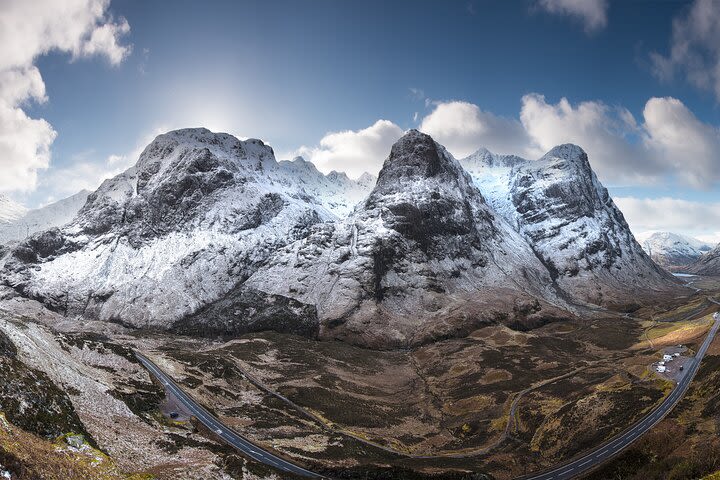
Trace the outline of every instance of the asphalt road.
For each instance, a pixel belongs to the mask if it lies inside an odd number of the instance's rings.
[[[135,354],[138,359],[188,410],[194,417],[227,443],[240,451],[248,457],[284,472],[287,472],[302,476],[316,478],[325,478],[320,475],[305,469],[273,454],[251,442],[224,424],[200,405],[182,390],[173,380],[146,357],[136,352]]]
[[[701,361],[720,326],[720,315],[718,315],[711,329],[696,355],[689,363],[686,374],[660,406],[630,428],[613,439],[603,444],[581,457],[552,470],[536,475],[521,477],[525,480],[564,480],[571,479],[601,464],[619,453],[648,431],[664,417],[676,405],[686,392],[692,380],[699,368]],[[710,300],[720,305],[720,302]]]

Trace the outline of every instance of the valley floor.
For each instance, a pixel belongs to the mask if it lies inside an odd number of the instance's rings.
[[[673,387],[672,381],[652,368],[666,348],[683,344],[691,356],[701,342],[718,307],[706,299],[720,292],[720,279],[704,278],[693,283],[700,291],[690,298],[668,298],[661,304],[625,315],[591,311],[583,320],[556,322],[525,333],[499,325],[487,326],[459,339],[449,339],[408,350],[371,351],[340,342],[323,342],[277,333],[248,334],[229,341],[189,338],[126,330],[122,327],[62,318],[29,301],[6,297],[0,305],[0,359],[13,369],[13,381],[6,380],[0,404],[9,424],[37,440],[50,441],[70,432],[83,433],[90,443],[112,459],[113,472],[159,478],[260,478],[276,475],[270,468],[245,459],[191,419],[135,359],[133,350],[147,355],[200,403],[251,440],[296,463],[328,475],[349,478],[419,478],[437,476],[444,478],[484,478],[507,479],[551,467],[613,436],[660,403]],[[720,348],[715,340],[688,395],[669,416],[622,455],[589,477],[594,478],[665,478],[652,473],[672,469],[694,475],[671,478],[696,478],[720,468],[720,444],[717,449],[717,466],[697,451],[702,446],[715,449]],[[0,444],[0,463],[11,469],[12,454]]]

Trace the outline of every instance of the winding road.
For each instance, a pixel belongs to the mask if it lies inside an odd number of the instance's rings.
[[[571,479],[603,463],[619,453],[648,431],[669,413],[684,395],[698,370],[702,359],[715,336],[720,325],[720,315],[716,314],[715,321],[695,357],[690,363],[686,373],[668,397],[654,410],[627,430],[580,457],[544,473],[521,477],[524,480],[566,480]],[[720,305],[720,302],[710,298],[712,302]]]
[[[720,327],[720,314],[715,314],[715,320],[711,328],[696,355],[689,363],[685,374],[671,393],[659,406],[630,428],[578,458],[546,472],[520,477],[524,480],[569,480],[594,468],[618,454],[647,432],[668,414],[681,399],[688,389],[700,366],[701,361]],[[223,440],[243,453],[250,458],[279,470],[311,478],[325,478],[320,475],[301,467],[275,455],[251,442],[232,429],[226,426],[217,418],[200,405],[180,388],[171,377],[166,374],[150,360],[142,354],[135,352],[136,357],[198,420]],[[720,305],[720,301],[710,298],[711,302]]]
[[[217,418],[200,405],[180,388],[171,377],[166,374],[150,360],[142,354],[135,352],[137,358],[164,386],[170,392],[191,412],[194,417],[224,441],[234,447],[253,460],[275,468],[281,471],[312,478],[324,478],[323,476],[303,468],[275,455],[251,442],[224,424]]]

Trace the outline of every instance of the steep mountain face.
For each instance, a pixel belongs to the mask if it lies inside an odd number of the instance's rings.
[[[215,134],[205,129],[184,129],[160,135],[142,153],[136,165],[120,175],[106,181],[92,194],[71,225],[37,234],[16,247],[5,263],[4,282],[26,295],[38,299],[66,315],[80,315],[141,327],[164,327],[219,299],[252,274],[275,250],[307,234],[311,225],[336,218],[333,209],[348,209],[347,205],[324,198],[320,200],[294,180],[294,172],[276,162],[272,149],[259,140],[241,141],[227,134]],[[336,179],[314,171],[316,192],[336,185]],[[305,187],[312,183],[312,174],[307,174]]]
[[[294,190],[299,186],[306,193],[340,218],[346,217],[359,202],[363,200],[375,185],[376,178],[368,173],[363,174],[357,181],[351,180],[345,173],[333,171],[326,175],[321,174],[314,165],[301,157],[297,157],[291,161],[280,161],[278,171],[273,176],[280,184],[284,184]]]
[[[694,238],[669,232],[654,232],[645,238],[640,240],[644,250],[659,265],[671,271],[678,271],[698,260],[702,255],[712,249],[710,245]]]
[[[565,313],[538,298],[559,303],[549,275],[527,244],[503,219],[494,214],[457,161],[427,135],[411,130],[395,144],[379,175],[377,184],[364,203],[345,221],[316,225],[309,236],[287,246],[245,282],[246,287],[280,296],[293,298],[303,304],[316,306],[322,336],[345,339],[373,346],[405,346],[470,331],[487,322],[504,321],[519,328],[530,328]]]
[[[524,236],[559,286],[574,299],[607,306],[628,306],[639,296],[667,290],[673,286],[673,278],[653,263],[634,238],[623,216],[591,169],[586,152],[574,145],[561,145],[551,150],[539,160],[529,161],[515,157],[497,156],[483,150],[461,161],[497,212]]]
[[[374,347],[408,347],[440,338],[464,335],[485,324],[499,322],[517,329],[530,329],[578,311],[582,302],[628,307],[636,298],[675,288],[672,277],[654,264],[635,241],[624,219],[591,170],[586,154],[577,146],[561,145],[536,162],[482,151],[459,162],[428,136],[412,129],[394,145],[377,180],[367,174],[355,181],[338,172],[324,175],[304,159],[276,162],[272,149],[259,140],[243,140],[202,129],[184,129],[158,136],[143,152],[134,167],[104,183],[90,195],[71,224],[34,234],[0,258],[0,281],[63,314],[199,335],[231,335],[266,329],[345,340]]]
[[[684,270],[685,272],[701,275],[720,275],[720,243],[714,249],[704,254],[698,259]]]
[[[0,194],[0,224],[4,223],[11,222],[21,217],[26,213],[27,209],[21,205],[4,195]]]
[[[75,216],[84,204],[90,192],[84,190],[74,195],[37,209],[28,210],[23,214],[11,221],[5,222],[0,222],[0,244],[21,240],[35,233],[47,230],[54,227],[60,227],[72,221]]]

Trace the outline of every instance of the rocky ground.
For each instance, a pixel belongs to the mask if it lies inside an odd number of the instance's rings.
[[[68,433],[82,433],[90,446],[108,457],[113,475],[148,475],[152,478],[250,478],[274,475],[268,468],[245,461],[183,415],[170,420],[169,413],[178,409],[133,357],[132,348],[142,351],[182,384],[196,399],[253,440],[318,471],[347,478],[418,478],[435,475],[465,477],[478,471],[500,480],[555,464],[613,435],[658,403],[672,386],[650,369],[665,347],[682,342],[692,351],[708,328],[707,316],[714,310],[703,291],[690,298],[670,298],[660,307],[642,309],[630,315],[593,314],[584,318],[553,322],[530,331],[515,330],[501,323],[484,325],[462,338],[451,338],[410,349],[370,350],[338,341],[320,341],[290,334],[270,333],[247,334],[229,341],[186,337],[128,330],[116,325],[71,319],[53,314],[35,302],[5,294],[0,302],[0,358],[3,380],[0,410],[14,430],[49,445]],[[703,367],[688,400],[656,430],[681,422],[685,438],[693,445],[714,432],[714,367]],[[29,469],[33,462],[14,456],[0,443],[0,451]],[[700,285],[716,289],[718,283],[706,278]],[[606,468],[631,468],[618,462]],[[8,469],[16,464],[0,461]]]

